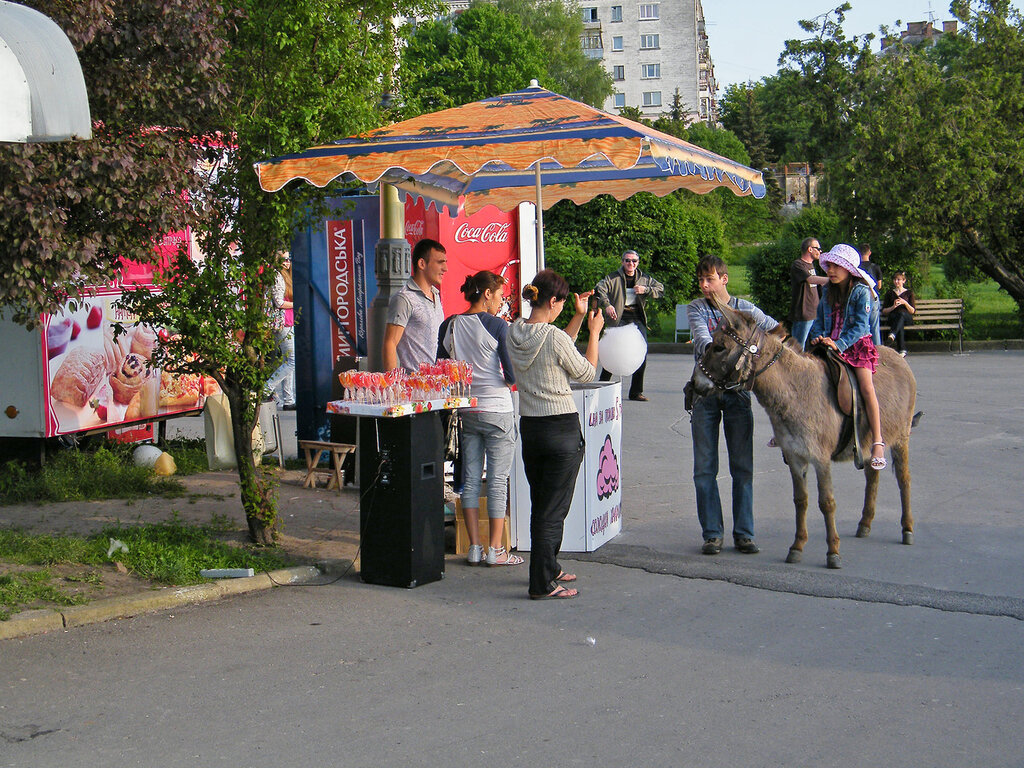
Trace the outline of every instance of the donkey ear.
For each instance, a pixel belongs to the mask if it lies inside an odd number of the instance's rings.
[[[735,324],[737,317],[736,312],[726,303],[719,302],[718,299],[713,296],[707,300],[714,310],[718,311],[729,324]]]

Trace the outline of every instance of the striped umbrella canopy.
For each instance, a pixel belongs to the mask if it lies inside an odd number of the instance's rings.
[[[642,124],[597,109],[533,85],[529,88],[407,120],[296,154],[277,157],[255,165],[262,189],[272,192],[299,178],[322,188],[335,179],[373,184],[385,183],[448,208],[450,215],[472,214],[490,204],[506,212],[522,202],[535,202],[540,211],[565,198],[580,205],[603,193],[621,200],[642,191],[662,196],[682,187],[701,194],[723,186],[737,195],[765,196],[765,185],[760,172]]]

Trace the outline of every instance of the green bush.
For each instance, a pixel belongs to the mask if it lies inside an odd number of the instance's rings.
[[[564,275],[574,289],[591,289],[600,278],[618,268],[622,252],[635,249],[641,256],[640,268],[663,283],[666,288],[664,298],[648,304],[648,319],[652,326],[657,326],[659,316],[674,316],[674,307],[695,295],[696,287],[694,275],[698,254],[705,251],[727,256],[729,251],[721,219],[715,211],[700,207],[682,195],[674,194],[661,198],[643,192],[622,202],[603,195],[580,207],[564,201],[552,207],[544,217],[548,243],[546,264]]]
[[[810,237],[817,238],[824,251],[839,242],[849,242],[847,234],[841,226],[838,214],[826,205],[810,205],[804,206],[799,214],[784,225],[780,237],[780,241],[796,241],[797,247],[793,259],[799,256],[799,243],[804,239]]]
[[[799,255],[799,240],[784,239],[779,241],[761,246],[748,259],[747,264],[749,288],[753,301],[763,312],[776,319],[789,325],[790,298],[790,265]]]

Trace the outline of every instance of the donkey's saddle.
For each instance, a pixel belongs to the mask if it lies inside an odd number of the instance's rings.
[[[838,388],[844,376],[851,387],[851,412],[844,415],[837,443],[832,456],[833,461],[846,449],[852,439],[854,443],[853,459],[857,469],[863,469],[864,465],[859,442],[858,431],[854,426],[860,421],[861,397],[857,379],[852,367],[834,350],[820,344],[812,347],[811,352],[821,358],[825,363],[826,374],[832,386],[836,390],[838,403]]]

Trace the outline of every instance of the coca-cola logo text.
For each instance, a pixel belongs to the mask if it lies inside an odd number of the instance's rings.
[[[406,222],[405,230],[407,239],[422,239],[424,233],[425,225],[424,220],[420,219],[419,220]]]
[[[502,223],[492,222],[480,227],[474,227],[466,223],[461,224],[455,231],[455,241],[459,243],[508,243],[511,226],[511,223]]]

